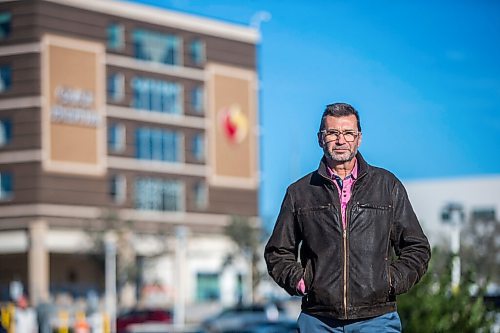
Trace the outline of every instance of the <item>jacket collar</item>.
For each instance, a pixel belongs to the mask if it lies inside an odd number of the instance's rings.
[[[356,155],[358,170],[358,178],[362,176],[366,173],[369,172],[369,165],[364,159],[359,151],[358,151]],[[328,179],[330,178],[328,172],[327,167],[326,158],[323,156],[320,162],[317,172],[323,177]]]

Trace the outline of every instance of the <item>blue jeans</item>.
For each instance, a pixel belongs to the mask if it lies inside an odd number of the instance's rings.
[[[298,319],[299,332],[304,333],[369,333],[401,333],[402,330],[399,315],[395,311],[386,314],[371,318],[354,320],[340,320],[310,315],[302,312]]]

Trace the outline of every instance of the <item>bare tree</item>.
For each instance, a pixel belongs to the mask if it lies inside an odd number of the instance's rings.
[[[261,258],[260,248],[261,242],[261,236],[262,232],[260,227],[252,224],[248,217],[237,216],[233,216],[230,223],[225,229],[225,233],[238,247],[242,255],[251,261],[252,289],[254,294],[252,299],[255,299],[255,291],[261,280],[263,275],[259,269],[259,262]],[[233,255],[229,255],[225,262],[231,262]]]
[[[137,237],[141,237],[134,231],[134,222],[130,220],[124,220],[115,209],[104,209],[101,213],[98,223],[94,223],[93,227],[87,230],[87,232],[93,244],[93,258],[104,268],[104,246],[106,234],[110,232],[116,235],[117,260],[116,273],[116,279],[118,295],[122,305],[127,306],[134,306],[129,302],[137,302],[140,296],[140,292],[142,287],[142,271],[145,262],[149,260],[154,260],[166,254],[171,252],[166,241],[168,235],[164,232],[160,230],[153,234],[147,235],[155,239],[154,243],[160,246],[154,251],[145,256],[138,256],[134,244]],[[129,292],[135,289],[135,298]],[[128,304],[122,303],[126,299]]]

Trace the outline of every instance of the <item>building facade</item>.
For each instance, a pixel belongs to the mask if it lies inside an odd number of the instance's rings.
[[[5,300],[11,280],[21,281],[35,304],[63,293],[80,295],[91,290],[102,292],[104,287],[103,243],[111,233],[118,250],[118,280],[125,286],[132,282],[141,289],[133,292],[138,298],[148,298],[140,293],[149,290],[162,301],[174,302],[180,286],[187,302],[217,301],[230,303],[245,293],[249,266],[236,260],[228,267],[226,258],[236,250],[223,231],[234,216],[241,216],[258,225],[259,154],[258,149],[258,80],[256,68],[256,50],[260,33],[252,28],[120,1],[82,0],[10,0],[0,2],[0,296]]]
[[[441,246],[447,248],[451,246],[451,236],[455,227],[454,223],[460,222],[462,229],[472,220],[498,221],[498,213],[500,209],[500,175],[485,175],[456,178],[420,180],[409,181],[403,182],[406,188],[414,209],[427,236],[432,246]],[[453,221],[450,215],[454,211],[458,213],[458,221]]]

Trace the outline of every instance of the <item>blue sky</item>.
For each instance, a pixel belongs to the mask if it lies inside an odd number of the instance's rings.
[[[262,94],[260,115],[262,127],[261,149],[262,169],[261,212],[265,219],[273,220],[276,216],[287,185],[317,167],[321,154],[315,135],[324,105],[335,102],[347,102],[359,109],[363,131],[363,143],[360,150],[370,163],[389,169],[403,180],[500,174],[500,71],[500,2],[492,0],[474,1],[339,1],[191,0],[143,0],[138,2],[240,24],[247,25],[257,11],[271,12],[272,20],[261,24],[262,39],[259,52]]]

